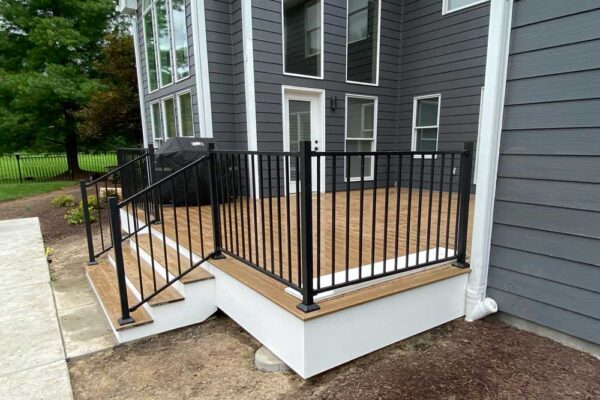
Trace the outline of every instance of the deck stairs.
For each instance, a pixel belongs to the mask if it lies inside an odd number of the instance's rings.
[[[155,296],[132,313],[134,323],[121,326],[118,321],[120,317],[120,305],[114,256],[112,251],[98,260],[98,265],[89,265],[85,267],[90,284],[95,292],[119,343],[123,343],[201,322],[211,316],[217,309],[215,301],[215,281],[213,276],[200,265]],[[142,299],[142,293],[154,293],[154,287],[159,288],[176,279],[179,274],[179,264],[184,271],[188,269],[190,264],[190,252],[175,250],[173,241],[168,239],[163,242],[163,234],[153,229],[133,237],[123,244],[123,255],[128,293],[128,300],[131,307]],[[192,253],[192,257],[196,263],[199,258]],[[154,275],[151,261],[154,260]],[[140,288],[140,274],[142,284]]]

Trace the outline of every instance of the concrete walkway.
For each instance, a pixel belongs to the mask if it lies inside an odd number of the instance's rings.
[[[55,400],[72,399],[72,394],[63,341],[61,335],[44,247],[38,218],[16,220],[0,221],[0,391],[2,399],[50,399]]]

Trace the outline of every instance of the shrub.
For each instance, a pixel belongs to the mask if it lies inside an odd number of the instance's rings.
[[[79,206],[80,207],[73,208],[67,211],[64,217],[67,222],[72,225],[84,224],[84,216],[83,207]],[[95,222],[96,218],[95,211],[90,207],[88,207],[89,212],[89,216],[90,222]]]
[[[90,210],[94,210],[99,208],[98,200],[97,200],[96,196],[91,195],[89,196],[88,197],[88,207]],[[81,202],[80,203],[80,208],[84,207],[83,206]]]
[[[51,202],[51,204],[55,207],[69,207],[74,206],[75,202],[74,201],[74,197],[71,195],[61,195],[54,197]]]

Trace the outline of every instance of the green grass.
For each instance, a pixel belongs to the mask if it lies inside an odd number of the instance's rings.
[[[32,183],[16,184],[0,184],[0,202],[22,198],[32,196],[38,194],[45,193],[60,189],[69,186],[74,185],[74,182],[62,181],[57,181],[53,182]]]
[[[30,180],[36,180],[51,179],[67,172],[67,162],[65,154],[43,155],[23,154],[20,159],[21,175],[25,181]],[[79,154],[79,163],[82,170],[90,172],[105,173],[107,166],[112,166],[117,165],[116,153],[107,153],[105,154]],[[0,156],[0,181],[8,181],[19,182],[19,165],[14,155]]]

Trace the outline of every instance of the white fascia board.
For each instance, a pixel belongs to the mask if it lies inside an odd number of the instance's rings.
[[[477,190],[475,201],[474,223],[472,235],[471,266],[472,271],[467,291],[467,320],[475,307],[485,299],[489,265],[494,206],[505,96],[513,6],[513,0],[491,0],[486,64],[485,87],[481,109],[481,134],[479,138],[477,160],[478,167],[476,184]]]
[[[191,0],[192,9],[193,43],[195,62],[195,69],[197,92],[198,111],[200,116],[200,137],[213,138],[212,107],[211,103],[210,82],[208,63],[208,57],[206,31],[206,24],[204,0]]]

